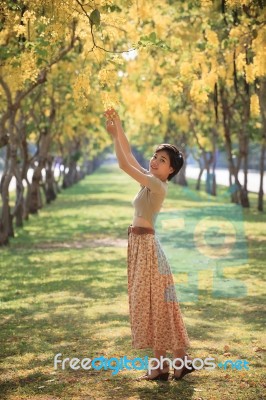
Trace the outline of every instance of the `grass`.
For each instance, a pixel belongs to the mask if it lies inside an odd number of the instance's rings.
[[[182,262],[178,271],[173,263],[174,279],[184,297],[191,270],[197,278],[195,289],[197,299],[180,302],[191,343],[190,356],[199,358],[214,357],[217,362],[240,359],[249,361],[249,370],[237,370],[216,368],[212,371],[202,370],[188,376],[180,382],[137,382],[132,379],[144,372],[125,369],[114,376],[110,371],[54,369],[53,360],[56,353],[62,353],[62,357],[121,357],[125,355],[130,359],[152,355],[151,350],[132,350],[128,308],[126,258],[127,228],[132,219],[133,209],[130,203],[140,186],[113,165],[103,165],[94,173],[74,187],[62,192],[56,202],[42,209],[38,216],[32,216],[22,229],[16,230],[16,237],[8,247],[0,250],[1,329],[0,334],[1,345],[0,384],[1,399],[18,400],[37,400],[148,399],[167,399],[220,400],[225,399],[254,400],[262,399],[265,388],[263,374],[265,337],[263,333],[263,309],[264,293],[263,278],[265,263],[265,229],[266,215],[255,211],[256,197],[251,195],[252,209],[241,211],[241,218],[233,218],[226,189],[220,186],[218,199],[213,199],[203,192],[193,191],[194,181],[189,180],[190,191],[169,183],[168,195],[162,212],[175,211],[188,223],[188,229],[180,229],[177,241],[178,248],[174,252]],[[217,263],[208,263],[206,255],[194,252],[202,247],[202,242],[196,246],[192,234],[196,224],[211,216],[212,221],[218,221],[221,215],[225,216],[224,208],[231,213],[229,219],[238,221],[236,231],[240,229],[240,236],[233,236],[237,241],[232,259],[220,256]],[[229,296],[228,280],[236,284],[243,283],[237,296]],[[207,239],[218,251],[221,245],[214,231],[212,237]]]

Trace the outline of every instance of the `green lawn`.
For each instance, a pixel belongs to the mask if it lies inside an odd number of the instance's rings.
[[[203,192],[193,191],[194,182],[189,180],[191,190],[185,190],[170,182],[168,194],[162,213],[177,212],[181,221],[188,221],[188,230],[179,226],[178,235],[168,237],[179,247],[172,252],[181,259],[181,271],[173,265],[175,283],[186,293],[186,284],[192,276],[196,276],[195,291],[198,298],[181,302],[181,307],[191,342],[190,356],[199,358],[214,357],[217,363],[227,360],[246,359],[249,363],[249,370],[233,370],[230,366],[225,370],[217,367],[214,371],[201,370],[189,375],[179,382],[138,382],[133,379],[144,372],[126,369],[113,376],[110,370],[55,370],[53,364],[54,356],[61,352],[63,357],[94,358],[102,355],[107,358],[126,356],[130,359],[152,355],[152,351],[132,349],[128,310],[126,257],[127,249],[127,228],[132,220],[133,210],[131,202],[140,186],[115,166],[103,165],[95,173],[68,190],[62,192],[53,204],[45,207],[37,216],[32,216],[22,229],[16,230],[16,236],[8,248],[0,249],[1,302],[0,385],[1,399],[19,400],[94,399],[168,399],[219,400],[226,399],[257,400],[262,399],[265,392],[265,370],[263,375],[265,351],[265,336],[263,337],[263,306],[265,302],[263,281],[266,253],[265,225],[266,215],[255,211],[256,197],[251,194],[252,210],[232,209],[225,188],[220,188],[218,199],[213,199]],[[210,247],[203,246],[192,232],[196,225],[203,228],[206,221],[216,221],[223,216],[225,233],[234,218],[234,210],[238,210],[237,227],[239,234],[227,233],[234,242],[235,249],[230,260],[226,259],[226,248],[232,244],[230,240],[220,255],[219,250],[222,244],[214,229],[207,241],[217,251],[218,257],[212,256],[209,264]],[[229,281],[241,285],[235,297],[227,285]],[[190,275],[185,270],[186,262]],[[214,267],[213,260],[220,267]]]

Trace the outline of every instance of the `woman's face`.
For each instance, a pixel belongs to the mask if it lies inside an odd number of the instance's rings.
[[[152,174],[160,179],[164,181],[166,181],[168,177],[174,170],[170,165],[170,160],[169,156],[167,152],[163,150],[158,151],[154,153],[154,154],[150,160],[149,169]]]

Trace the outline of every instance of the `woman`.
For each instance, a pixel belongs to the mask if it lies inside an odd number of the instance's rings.
[[[158,146],[150,161],[149,170],[142,168],[133,155],[121,124],[118,114],[112,109],[104,113],[107,119],[106,126],[107,132],[113,137],[115,150],[120,168],[139,183],[142,187],[132,202],[135,209],[133,221],[128,230],[128,283],[129,307],[132,337],[132,346],[137,349],[152,348],[156,361],[166,356],[166,350],[172,351],[174,358],[191,360],[185,350],[190,344],[174,288],[174,282],[170,267],[154,229],[155,221],[166,195],[168,183],[179,171],[183,164],[183,155],[175,146],[168,144],[162,144]],[[165,361],[159,365],[159,361],[153,365],[158,366],[138,379],[149,380],[167,380],[169,375],[169,363]],[[175,363],[176,367],[174,371],[174,379],[178,380],[187,374],[195,370],[192,365],[187,368],[182,361]]]

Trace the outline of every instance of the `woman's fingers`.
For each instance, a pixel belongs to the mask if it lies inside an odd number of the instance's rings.
[[[105,111],[104,116],[109,119],[114,119],[118,117],[118,115],[116,111],[112,108],[113,109],[109,109]]]
[[[117,131],[114,121],[110,120],[107,120],[106,123],[106,127],[107,131],[111,136],[116,137],[117,135]]]
[[[106,128],[108,133],[115,137],[117,136],[117,131],[119,124],[120,120],[118,115],[114,109],[107,109],[109,110],[105,111],[104,115],[106,118]]]

